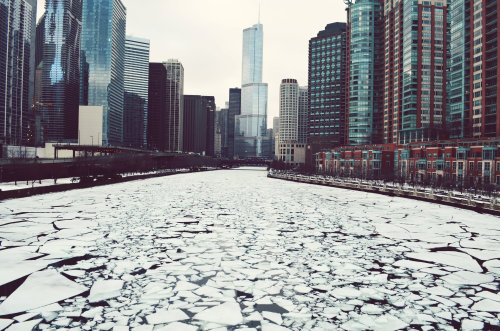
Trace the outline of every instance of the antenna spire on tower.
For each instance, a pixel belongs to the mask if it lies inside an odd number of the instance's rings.
[[[259,25],[261,22],[261,18],[260,20],[261,16],[261,0],[259,0],[259,6],[258,17],[258,21]]]

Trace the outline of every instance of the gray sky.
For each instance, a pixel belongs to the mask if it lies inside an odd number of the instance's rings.
[[[242,30],[258,22],[259,0],[122,0],[127,8],[127,35],[151,39],[151,62],[158,62],[174,58],[178,59],[183,63],[185,70],[185,94],[215,95],[217,106],[223,107],[228,98],[228,88],[241,86],[241,77]],[[346,22],[345,6],[342,0],[262,0],[261,21],[264,27],[264,66],[263,81],[269,83],[268,118],[279,115],[279,85],[282,78],[296,78],[300,85],[307,85],[308,55],[308,40],[313,37],[330,22]],[[45,0],[38,0],[38,17],[43,13]],[[272,128],[272,121],[268,121],[268,126]]]

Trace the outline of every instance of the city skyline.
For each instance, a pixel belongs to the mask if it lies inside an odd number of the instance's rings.
[[[162,62],[172,58],[179,59],[186,69],[185,76],[185,94],[215,95],[217,105],[223,105],[228,99],[228,89],[241,86],[241,30],[258,22],[258,0],[239,2],[228,0],[199,1],[193,0],[175,2],[160,0],[142,1],[122,0],[127,10],[127,35],[151,39],[151,62]],[[265,54],[263,80],[269,84],[268,123],[272,123],[272,117],[279,114],[279,84],[284,77],[296,77],[301,85],[307,85],[308,40],[329,23],[336,21],[345,22],[345,6],[342,1],[318,0],[314,7],[302,5],[299,1],[276,0],[272,2],[262,1],[261,22],[265,28],[264,44]],[[45,0],[38,0],[38,19],[43,13]],[[324,9],[320,11],[315,10],[316,5]],[[293,22],[304,22],[299,25]]]

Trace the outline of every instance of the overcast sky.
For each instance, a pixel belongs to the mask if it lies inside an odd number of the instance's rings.
[[[232,87],[241,87],[241,70],[242,30],[258,22],[258,14],[259,0],[122,0],[127,9],[127,35],[151,39],[151,62],[159,62],[174,58],[182,61],[185,71],[185,94],[215,95],[217,107],[223,107],[228,99],[228,89]],[[269,83],[268,118],[279,115],[279,85],[282,78],[296,78],[300,85],[307,85],[308,55],[308,40],[313,37],[329,23],[346,21],[344,0],[262,0],[261,21],[264,27],[264,64],[263,81]],[[45,0],[38,0],[38,17],[43,13]],[[272,120],[267,126],[272,127]]]

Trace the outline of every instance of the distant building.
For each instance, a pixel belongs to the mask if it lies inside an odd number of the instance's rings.
[[[184,151],[197,153],[211,156],[215,156],[215,101],[214,97],[209,96],[191,95],[184,95],[184,124],[183,131]]]
[[[227,157],[228,151],[228,122],[229,104],[230,103],[226,102],[226,107],[216,112],[216,135],[220,132],[220,150],[219,157]],[[215,149],[216,155],[218,150],[216,144]]]
[[[182,63],[174,59],[162,62],[167,70],[167,100],[168,122],[168,137],[166,149],[173,152],[183,150],[183,127],[184,77],[184,69]]]
[[[306,134],[305,130],[307,121],[307,88],[300,88],[296,79],[283,79],[280,86],[280,104],[278,146],[277,150],[275,151],[277,159],[288,164],[297,166],[305,163],[306,159],[306,142],[305,140]],[[302,141],[299,143],[299,135]],[[300,133],[299,128],[302,130]]]
[[[237,88],[231,88],[229,91],[229,104],[227,126],[227,157],[231,159],[235,158],[235,138],[236,116],[241,115],[241,89]]]
[[[272,142],[273,154],[273,159],[276,159],[279,153],[279,127],[280,129],[279,121],[279,117],[273,117],[273,138]]]
[[[299,87],[298,108],[297,132],[297,142],[302,143],[307,143],[308,133],[308,122],[309,106],[308,87],[306,86]]]
[[[167,95],[168,91],[167,76],[167,70],[163,63],[150,63],[149,68],[148,106],[147,136],[148,148],[152,150],[166,151],[169,137],[169,131]]]
[[[53,142],[64,141],[78,141],[78,135],[79,99],[81,39],[82,33],[82,1],[46,0],[44,17],[41,21],[43,30],[43,56],[40,63],[42,72],[41,85],[41,108],[44,140]]]
[[[215,156],[215,143],[216,125],[215,121],[216,117],[216,109],[215,98],[212,96],[204,96],[203,99],[206,104],[207,118],[207,134],[206,138],[207,144],[206,151],[206,155],[211,156]]]
[[[36,0],[12,0],[8,1],[0,1],[0,121],[0,142],[5,144],[18,145],[25,144],[31,140],[28,129],[29,123],[32,119],[31,102],[34,92],[35,52],[36,17]]]
[[[283,79],[280,85],[280,101],[279,118],[280,122],[279,127],[279,135],[280,143],[289,142],[298,142],[298,122],[299,100],[299,85],[296,79]]]
[[[34,105],[42,103],[42,85],[43,63],[43,53],[44,43],[45,21],[45,12],[37,23],[36,28],[35,67],[35,72],[34,99]],[[35,108],[35,112],[41,111],[39,107]]]
[[[79,106],[79,144],[84,145],[91,145],[100,146],[102,145],[103,129],[103,123],[102,119],[103,113],[103,106]]]
[[[267,137],[267,109],[268,87],[267,83],[262,83],[263,59],[263,26],[259,23],[243,31],[242,91],[241,94],[241,115],[236,115],[235,132],[235,156],[242,158],[254,158],[269,157],[270,153],[270,143]]]
[[[82,22],[81,61],[81,105],[103,106],[103,145],[121,146],[123,142],[124,72],[125,54],[126,8],[120,0],[83,0]]]
[[[124,146],[139,148],[147,148],[148,93],[149,79],[149,67],[150,41],[146,39],[127,36],[125,48],[124,97],[124,120],[123,126]]]
[[[384,43],[383,0],[356,0],[349,2],[347,24],[347,32],[348,44],[347,48],[348,78],[349,89],[347,106],[348,110],[347,124],[348,130],[348,145],[364,145],[382,142],[383,138],[384,72]]]

